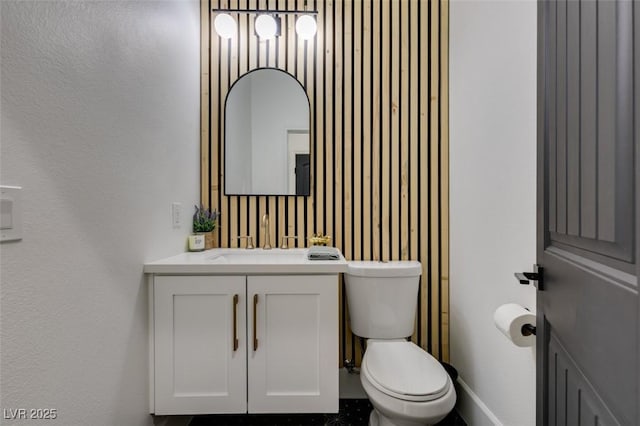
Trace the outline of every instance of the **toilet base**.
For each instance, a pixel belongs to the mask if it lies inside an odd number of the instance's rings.
[[[378,411],[375,407],[371,412],[368,425],[371,426],[429,426],[431,425],[423,422],[419,422],[405,420],[395,419],[395,423]]]
[[[389,396],[381,392],[371,384],[367,376],[366,370],[362,369],[360,377],[363,388],[374,408],[370,415],[369,422],[369,426],[429,426],[434,425],[441,421],[454,407],[456,400],[455,388],[451,382],[447,392],[444,396],[436,400],[421,402],[404,401]],[[362,365],[366,364],[366,354]]]

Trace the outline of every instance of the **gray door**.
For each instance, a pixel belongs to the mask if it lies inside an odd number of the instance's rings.
[[[639,352],[638,244],[639,212],[638,203],[638,134],[634,124],[638,116],[639,60],[634,71],[634,51],[638,53],[638,30],[634,40],[634,25],[638,20],[640,6],[629,1],[560,0],[539,2],[538,85],[538,240],[537,261],[544,269],[544,290],[538,291],[537,358],[537,425],[640,425],[638,388],[640,381]]]

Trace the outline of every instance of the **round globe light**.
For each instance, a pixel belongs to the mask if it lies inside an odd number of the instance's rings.
[[[227,39],[233,37],[236,32],[236,22],[230,15],[225,13],[222,13],[217,15],[214,22],[214,26],[217,33],[220,37]]]
[[[305,40],[308,40],[314,37],[315,33],[316,35],[317,27],[316,20],[310,15],[302,15],[297,19],[296,24],[296,31],[299,37]]]
[[[274,18],[270,15],[263,14],[258,16],[255,20],[255,30],[257,35],[261,38],[272,38],[276,35],[277,31],[277,24]]]

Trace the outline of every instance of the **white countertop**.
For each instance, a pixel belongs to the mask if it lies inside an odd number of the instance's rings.
[[[307,248],[281,249],[266,250],[259,248],[250,250],[235,248],[218,248],[206,251],[181,253],[175,256],[144,264],[144,273],[165,274],[240,274],[245,275],[268,274],[335,274],[347,272],[347,263],[341,253],[339,260],[307,260]]]

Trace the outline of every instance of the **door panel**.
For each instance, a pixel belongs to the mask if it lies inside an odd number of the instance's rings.
[[[173,358],[174,374],[173,393],[177,396],[202,395],[206,394],[215,395],[225,395],[229,393],[227,373],[226,369],[220,369],[219,366],[226,364],[226,350],[229,345],[219,345],[229,337],[230,322],[228,318],[228,299],[227,295],[199,294],[173,294]],[[211,327],[203,333],[205,324],[209,326],[213,324],[219,324],[224,326]]]
[[[546,424],[547,426],[566,425],[611,425],[617,423],[604,402],[600,399],[588,380],[577,367],[577,363],[571,357],[556,338],[552,336],[549,345],[549,383],[555,384],[549,389],[549,420]]]
[[[544,255],[545,278],[544,304],[546,321],[550,324],[550,339],[557,339],[572,356],[575,370],[584,371],[590,381],[613,412],[624,413],[629,420],[635,407],[635,384],[629,378],[636,370],[636,354],[635,350],[637,331],[635,326],[636,300],[637,293],[632,283],[635,277],[553,247],[548,247]]]
[[[629,2],[560,0],[546,5],[548,64],[546,71],[547,108],[548,180],[548,214],[550,237],[552,241],[633,264],[632,240],[633,216],[633,170],[632,71],[631,15]]]
[[[257,294],[257,306],[249,308],[249,325],[248,336],[250,344],[257,337],[257,347],[250,346],[248,356],[249,382],[248,389],[249,413],[306,412],[338,412],[338,365],[336,357],[338,347],[337,276],[249,276],[247,280],[247,292],[251,306]],[[254,330],[254,310],[256,317]]]
[[[633,6],[631,1],[588,0],[574,1],[539,1],[538,150],[538,263],[544,267],[544,291],[538,291],[538,333],[537,337],[538,379],[538,425],[573,424],[638,424],[638,312],[637,248],[639,216],[635,208],[638,190],[635,180],[633,102]]]
[[[263,342],[265,354],[268,363],[265,382],[267,395],[307,395],[316,396],[320,395],[319,344],[319,338],[321,325],[320,310],[320,294],[265,294],[264,301],[264,333]],[[296,350],[291,350],[291,342],[295,342]]]
[[[181,276],[155,276],[154,281],[154,328],[155,336],[154,347],[155,369],[155,414],[246,413],[246,344],[245,277]],[[234,295],[238,295],[236,307],[236,335],[239,346],[234,351]]]

